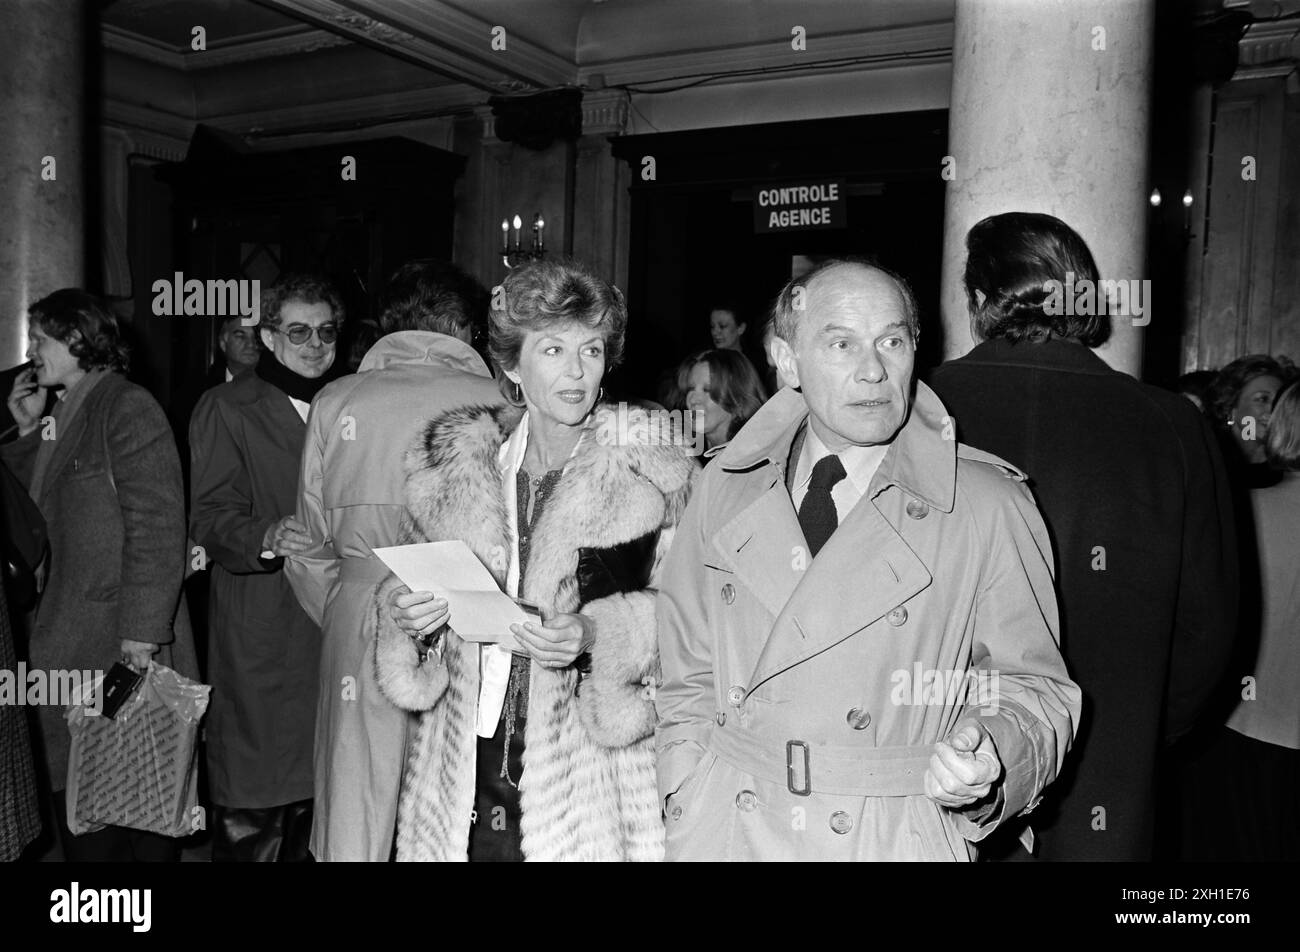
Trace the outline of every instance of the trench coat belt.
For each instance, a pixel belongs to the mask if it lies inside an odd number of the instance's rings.
[[[842,746],[807,743],[792,739],[791,743],[737,729],[714,728],[707,745],[720,759],[759,778],[788,787],[792,792],[871,797],[899,797],[924,795],[924,776],[933,753],[933,746],[889,747]]]
[[[377,557],[345,557],[341,559],[340,576],[340,581],[379,583],[388,577],[390,570],[386,564]]]

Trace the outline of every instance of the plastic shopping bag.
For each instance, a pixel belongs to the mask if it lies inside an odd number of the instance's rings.
[[[102,684],[96,679],[92,702],[69,705],[66,716],[72,736],[66,789],[68,827],[75,834],[93,832],[109,824],[176,837],[188,836],[194,831],[197,806],[197,746],[199,723],[207,708],[211,688],[185,678],[166,666],[151,662],[140,688],[112,719],[97,713]]]

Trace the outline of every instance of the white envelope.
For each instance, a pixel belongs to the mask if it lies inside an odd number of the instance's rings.
[[[502,644],[511,648],[518,648],[518,643],[509,626],[539,619],[526,613],[515,601],[500,590],[491,574],[462,540],[373,548],[374,553],[413,591],[428,591],[448,600],[450,611],[449,626],[466,641]]]

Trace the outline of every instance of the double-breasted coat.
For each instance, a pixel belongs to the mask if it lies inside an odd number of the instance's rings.
[[[153,396],[118,373],[106,372],[66,425],[55,427],[55,450],[36,502],[46,520],[50,548],[45,587],[36,608],[29,640],[29,668],[46,670],[108,671],[121,657],[120,642],[125,639],[161,645],[155,660],[192,679],[198,676],[190,621],[180,595],[187,555],[184,502],[179,457],[166,417]],[[41,740],[52,791],[64,789],[70,742],[63,707],[47,704],[40,709]],[[29,487],[43,426],[0,449],[15,475]]]
[[[319,627],[299,606],[283,570],[284,558],[261,558],[263,537],[271,524],[296,510],[298,468],[307,428],[286,394],[252,372],[206,391],[196,407],[188,430],[191,455],[191,539],[205,551],[211,575],[209,607],[208,675],[213,687],[206,729],[209,788],[213,802],[231,808],[266,808],[312,798],[312,751],[321,640]]]
[[[924,384],[917,384],[914,405],[863,496],[814,558],[809,558],[786,481],[792,446],[809,413],[801,395],[787,387],[774,396],[708,466],[684,516],[665,568],[657,609],[663,682],[657,693],[659,785],[666,809],[668,860],[968,860],[974,843],[1009,818],[1030,809],[1060,769],[1074,732],[1080,696],[1059,655],[1049,541],[1041,519],[1017,469],[946,438],[943,406]],[[947,810],[924,796],[923,777],[934,747],[970,719],[991,734],[1004,770],[990,797],[964,810]]]
[[[297,516],[308,528],[315,547],[287,560],[286,572],[302,607],[323,629],[323,643],[314,761],[315,791],[311,851],[318,861],[387,861],[392,849],[411,714],[395,706],[379,691],[374,674],[375,615],[372,596],[389,571],[371,549],[396,544],[404,506],[404,452],[427,420],[464,404],[499,405],[503,400],[482,359],[470,346],[448,335],[409,330],[385,336],[368,351],[357,372],[328,384],[313,401],[301,464]]]

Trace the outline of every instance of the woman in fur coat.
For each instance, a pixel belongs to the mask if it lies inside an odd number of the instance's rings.
[[[400,707],[423,713],[405,774],[397,834],[398,860],[660,860],[663,832],[653,756],[654,688],[658,675],[653,586],[697,468],[679,434],[647,411],[598,405],[602,376],[619,361],[627,318],[621,293],[578,265],[543,260],[511,271],[491,315],[490,344],[512,407],[457,409],[429,422],[407,455],[405,542],[463,539],[508,593],[540,607],[541,622],[512,626],[512,647],[468,642],[448,626],[449,605],[429,592],[411,592],[392,576],[377,591],[377,675],[382,690]]]

